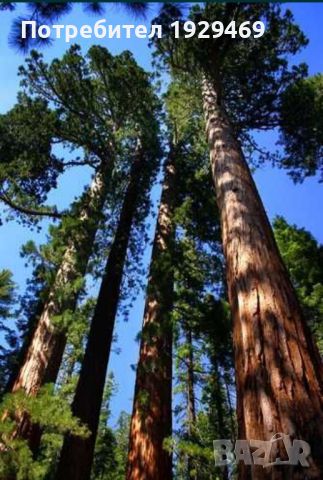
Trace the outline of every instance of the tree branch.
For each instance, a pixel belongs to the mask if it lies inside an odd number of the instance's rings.
[[[54,210],[55,211],[45,210],[39,210],[17,204],[8,197],[2,191],[0,194],[0,201],[1,201],[11,208],[25,214],[36,216],[46,216],[60,219],[64,216],[63,213],[58,212]]]

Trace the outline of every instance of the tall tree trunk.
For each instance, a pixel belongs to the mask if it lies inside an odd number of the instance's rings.
[[[104,388],[113,335],[115,321],[120,294],[120,290],[127,251],[133,219],[138,207],[138,202],[142,187],[141,179],[146,169],[144,154],[141,147],[139,147],[131,170],[129,183],[125,195],[118,225],[108,257],[104,276],[101,285],[95,310],[91,325],[84,357],[72,407],[73,414],[79,418],[81,422],[87,425],[91,433],[89,437],[85,439],[71,435],[65,437],[60,459],[56,475],[57,480],[65,479],[74,480],[88,480],[90,476]]]
[[[187,391],[188,411],[189,435],[191,436],[193,432],[192,431],[191,427],[196,421],[195,395],[194,390],[194,358],[192,336],[192,332],[190,326],[188,326],[186,332],[186,342],[188,346],[187,372]]]
[[[195,431],[194,428],[196,424],[196,417],[195,392],[194,387],[195,383],[194,372],[194,357],[193,346],[192,331],[189,325],[186,328],[186,342],[188,347],[187,370],[187,409],[188,431],[188,436],[189,440],[194,442]],[[198,479],[198,472],[195,473],[193,477],[190,472],[194,469],[194,458],[190,455],[188,455],[187,460],[187,464],[189,479],[194,478],[196,480]]]
[[[171,396],[172,390],[172,332],[170,316],[173,302],[173,273],[171,247],[173,239],[173,223],[172,219],[174,204],[175,171],[174,158],[175,153],[172,147],[165,171],[165,178],[161,198],[152,253],[146,299],[139,358],[137,370],[132,418],[130,428],[130,440],[126,480],[170,480],[172,476],[172,457],[163,447],[164,439],[170,436],[172,432]]]
[[[276,245],[270,224],[238,141],[219,99],[219,87],[204,77],[203,84],[203,99],[212,170],[221,221],[224,253],[226,261],[228,290],[234,323],[234,339],[237,393],[237,403],[239,431],[238,439],[250,439],[269,440],[278,432],[288,434],[293,438],[305,440],[311,445],[310,468],[253,466],[240,468],[240,479],[323,478],[323,446],[322,363],[302,314],[301,309]]]
[[[89,258],[91,254],[94,240],[106,195],[107,188],[111,174],[111,169],[104,163],[96,174],[84,199],[84,203],[79,216],[80,226],[70,240],[47,301],[39,317],[18,373],[10,391],[14,392],[23,389],[27,395],[34,396],[45,383],[56,381],[66,342],[66,333],[54,326],[53,317],[61,314],[68,309],[74,311],[78,296],[78,291],[69,292],[68,296],[64,295],[57,295],[57,292],[73,282],[77,279],[84,276]],[[17,427],[14,432],[13,438],[21,437],[27,439],[32,450],[36,453],[40,439],[40,430],[38,426],[31,423],[29,415],[25,412],[17,415]],[[8,416],[4,414],[3,420]]]

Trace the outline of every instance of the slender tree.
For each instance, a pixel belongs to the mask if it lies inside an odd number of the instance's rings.
[[[185,160],[190,166],[185,173],[182,205],[176,209],[176,222],[178,229],[176,245],[176,271],[175,275],[176,299],[174,311],[177,332],[175,346],[177,392],[182,394],[180,400],[175,401],[178,427],[172,442],[176,458],[176,478],[208,479],[215,474],[220,478],[227,478],[227,469],[215,469],[212,448],[212,440],[216,438],[230,438],[232,435],[228,426],[229,413],[220,374],[225,367],[231,351],[230,323],[224,309],[220,308],[223,302],[219,298],[225,297],[225,290],[223,286],[223,269],[219,233],[219,221],[211,187],[211,176],[208,167],[208,158],[205,143],[200,155],[197,144],[190,155],[186,154]],[[194,153],[197,158],[194,162]]]
[[[301,470],[299,466],[287,468],[240,465],[240,479],[289,478],[320,478],[322,474],[322,424],[322,363],[314,344],[286,269],[279,254],[267,216],[241,148],[241,132],[257,127],[270,128],[279,124],[278,114],[279,94],[274,84],[284,89],[303,72],[295,67],[288,69],[287,55],[295,53],[306,41],[293,21],[289,10],[282,14],[279,7],[270,5],[233,5],[221,6],[207,4],[204,10],[197,6],[192,14],[194,20],[221,18],[226,24],[233,19],[239,23],[244,20],[265,19],[269,33],[259,41],[252,39],[248,41],[223,37],[219,40],[191,44],[184,39],[173,52],[167,43],[169,38],[160,40],[159,51],[169,63],[186,69],[190,62],[190,72],[199,65],[207,136],[209,145],[212,171],[218,206],[220,213],[224,254],[226,261],[228,292],[233,317],[239,438],[270,440],[278,431],[305,440],[311,445],[310,468]]]

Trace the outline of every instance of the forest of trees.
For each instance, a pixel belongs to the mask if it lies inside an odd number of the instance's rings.
[[[46,242],[29,241],[21,247],[21,255],[31,272],[24,294],[19,293],[14,276],[3,264],[0,274],[0,480],[252,480],[323,479],[323,249],[310,232],[277,215],[271,225],[251,172],[260,164],[273,162],[298,183],[323,172],[323,75],[309,76],[306,64],[296,64],[293,57],[309,43],[290,11],[276,4],[200,3],[184,8],[174,3],[159,5],[158,16],[152,21],[163,26],[163,36],[150,38],[154,70],[146,73],[128,50],[114,55],[104,46],[94,45],[85,52],[77,45],[70,46],[63,56],[47,63],[39,40],[19,43],[14,22],[10,41],[28,55],[19,69],[20,85],[16,104],[0,117],[0,187],[1,223],[14,222],[37,236],[45,217],[49,225]],[[141,330],[138,335],[139,352],[131,412],[122,411],[116,425],[111,427],[111,405],[118,386],[108,363],[115,344],[116,320],[120,313],[131,322],[131,304],[142,289],[146,295]],[[279,433],[310,443],[311,451],[306,469],[300,465],[214,465],[213,441],[217,439],[270,441]],[[212,22],[215,18],[225,23],[264,20],[268,32],[261,38],[174,38],[168,25],[177,20],[182,24],[187,18]],[[54,189],[59,191],[61,177],[77,178],[81,169],[91,173],[91,181],[74,201],[63,210],[47,201]],[[55,20],[71,11],[72,3],[52,4],[29,4],[30,14],[44,21]],[[274,130],[279,137],[279,151],[264,150],[255,132]],[[275,442],[270,460],[289,458],[282,442]],[[136,16],[144,12],[146,4],[133,2],[129,8]],[[0,9],[15,11],[15,3],[3,2]],[[147,273],[144,267],[147,251],[150,258]],[[92,3],[92,9],[98,13],[103,6]],[[100,283],[94,294],[91,282]]]

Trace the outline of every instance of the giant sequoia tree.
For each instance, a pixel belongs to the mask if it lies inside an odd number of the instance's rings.
[[[174,286],[174,247],[175,233],[174,212],[177,199],[177,172],[179,159],[183,156],[184,130],[187,125],[189,117],[184,114],[179,122],[178,115],[178,110],[174,101],[173,112],[168,105],[168,122],[170,142],[164,169],[164,176],[154,238],[145,303],[143,323],[141,334],[139,360],[137,368],[133,407],[130,429],[130,438],[127,471],[128,480],[172,478],[172,458],[169,451],[165,450],[165,443],[172,433],[172,345],[173,341],[172,317]]]
[[[116,474],[115,439],[107,424],[106,410],[102,404],[116,317],[122,298],[130,292],[124,287],[130,260],[141,247],[134,231],[142,233],[150,206],[150,188],[158,170],[160,157],[159,105],[148,74],[139,68],[128,51],[114,57],[103,47],[92,47],[85,58],[75,45],[62,58],[47,65],[36,51],[20,71],[23,89],[13,110],[0,117],[0,198],[9,212],[18,211],[21,219],[62,218],[59,226],[52,230],[49,244],[39,250],[29,244],[24,251],[42,258],[36,265],[27,311],[27,333],[15,369],[0,356],[5,371],[2,377],[13,392],[6,396],[3,406],[0,477],[33,476],[31,451],[24,449],[24,437],[36,453],[42,426],[60,433],[47,449],[46,478],[89,480],[95,451],[98,457],[91,475],[127,476],[127,480],[171,480],[173,473],[179,478],[209,479],[213,461],[212,439],[235,437],[235,421],[231,401],[235,389],[231,378],[234,358],[236,374],[238,438],[270,441],[279,432],[311,443],[310,467],[239,465],[240,480],[301,478],[321,479],[323,471],[322,363],[308,326],[320,332],[322,280],[322,250],[307,233],[289,226],[281,219],[275,221],[276,242],[244,154],[255,159],[259,152],[253,131],[280,128],[285,157],[281,162],[299,179],[320,170],[322,153],[322,77],[306,78],[306,65],[289,66],[289,57],[306,45],[305,37],[293,21],[291,13],[275,5],[207,4],[191,8],[190,19],[241,23],[262,19],[267,31],[261,39],[222,36],[218,38],[174,38],[168,27],[173,20],[185,21],[176,5],[165,5],[156,23],[164,24],[164,37],[154,39],[156,60],[171,73],[171,85],[164,97],[166,108],[165,132],[172,137],[167,148],[164,177],[149,272],[131,423],[127,467],[124,458],[126,452],[123,428],[121,461]],[[92,183],[67,211],[60,212],[44,203],[60,174],[75,166],[93,170]],[[105,265],[98,298],[83,304],[85,277],[96,266]],[[30,7],[40,21],[66,13],[70,7],[40,3]],[[177,427],[172,433],[172,365],[175,357],[177,388],[182,395],[180,405],[176,405]],[[69,333],[72,338],[55,390],[42,385],[56,380]],[[54,155],[56,142],[71,149],[67,159]],[[5,278],[4,316],[8,315],[11,285]],[[287,455],[278,442],[272,460]],[[218,478],[228,479],[230,468],[216,469]],[[299,113],[311,104],[302,125]],[[50,269],[42,264],[42,259],[54,259]],[[55,455],[65,434],[60,458]],[[223,282],[224,264],[226,268],[227,286]],[[72,414],[65,402],[72,399]],[[43,420],[53,408],[53,418]],[[15,468],[25,458],[23,468]],[[113,456],[102,461],[105,453]]]
[[[194,86],[188,87],[183,83],[173,81],[165,97],[167,108],[167,123],[171,140],[165,168],[163,184],[153,245],[147,289],[138,363],[131,424],[127,474],[128,479],[139,479],[172,478],[172,454],[169,447],[172,433],[172,370],[174,323],[174,317],[185,317],[183,311],[187,305],[187,315],[192,315],[198,301],[198,281],[194,276],[196,271],[192,261],[194,257],[184,253],[189,242],[182,241],[183,231],[188,231],[202,242],[203,235],[217,238],[216,229],[212,220],[217,224],[217,218],[209,221],[207,212],[215,210],[215,202],[208,188],[203,189],[205,195],[201,195],[201,186],[208,175],[203,176],[204,171],[208,172],[207,153],[205,141],[201,137],[201,109],[194,93]],[[194,412],[194,389],[191,368],[189,374],[191,412]],[[181,288],[177,285],[181,282],[191,284],[191,288]],[[194,273],[183,281],[185,274],[191,267]],[[190,106],[189,110],[183,110],[183,106]],[[175,330],[180,329],[179,325],[175,325]]]
[[[163,449],[163,443],[172,431],[171,401],[172,387],[172,338],[171,317],[173,282],[172,259],[173,224],[172,216],[174,207],[175,194],[174,190],[176,170],[176,145],[172,145],[165,166],[165,175],[158,215],[148,282],[140,349],[140,356],[137,370],[134,403],[130,431],[130,440],[127,475],[127,480],[171,478],[172,463],[170,454]]]
[[[298,467],[294,467],[294,475],[319,479],[322,475],[322,363],[307,326],[297,298],[279,253],[263,206],[244,156],[240,140],[243,133],[255,128],[271,128],[279,123],[279,91],[284,89],[304,73],[304,68],[288,67],[288,55],[296,53],[307,41],[295,24],[289,11],[282,13],[280,7],[269,5],[232,5],[221,6],[207,4],[204,9],[197,7],[193,9],[192,18],[196,20],[222,19],[226,24],[233,18],[238,22],[262,18],[267,23],[267,32],[261,40],[224,37],[219,39],[190,42],[182,37],[175,45],[170,36],[157,41],[157,49],[164,62],[176,69],[196,71],[200,78],[213,178],[221,221],[223,248],[226,261],[228,290],[234,325],[234,339],[238,410],[239,438],[270,440],[278,431],[309,442],[312,447],[309,469],[298,472]],[[272,468],[241,466],[239,478],[290,478],[291,473],[278,467]],[[159,21],[170,20],[165,11]]]
[[[66,342],[66,328],[59,328],[53,321],[75,308],[82,279],[86,271],[88,261],[91,254],[95,235],[102,216],[102,210],[107,196],[114,167],[125,174],[129,165],[129,158],[133,153],[138,126],[147,121],[147,106],[140,100],[146,96],[148,82],[146,74],[137,66],[129,52],[113,57],[106,49],[99,47],[92,47],[87,57],[83,58],[78,47],[74,45],[65,55],[62,60],[54,60],[51,65],[46,65],[39,53],[33,52],[25,67],[21,67],[22,83],[27,93],[37,101],[49,104],[53,111],[51,115],[52,122],[48,127],[53,141],[64,143],[75,152],[78,147],[83,149],[83,158],[78,157],[64,164],[74,166],[86,165],[94,169],[94,176],[91,185],[79,201],[75,203],[70,214],[63,219],[62,230],[66,243],[61,263],[57,271],[56,278],[40,316],[12,388],[13,393],[21,388],[29,395],[35,395],[44,382],[55,382]],[[27,417],[23,415],[14,436],[29,437],[32,446],[37,446],[39,438],[31,427]],[[18,159],[21,153],[17,145]]]
[[[159,127],[156,116],[158,105],[157,100],[147,82],[145,95],[140,99],[145,115],[141,123],[137,125],[138,134],[137,142],[134,148],[127,187],[125,191],[119,218],[114,237],[108,256],[95,310],[92,320],[81,369],[72,406],[73,414],[81,420],[89,429],[92,434],[86,439],[71,435],[65,438],[56,476],[60,478],[89,479],[93,460],[95,442],[99,421],[100,410],[112,341],[117,309],[121,295],[121,285],[132,228],[139,222],[143,221],[148,213],[150,185],[157,172],[158,163],[160,152],[158,131]]]

